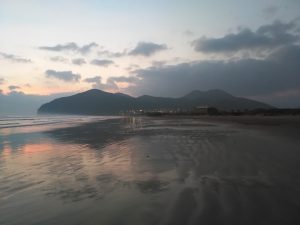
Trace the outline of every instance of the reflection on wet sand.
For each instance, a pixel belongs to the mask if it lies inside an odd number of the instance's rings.
[[[228,124],[203,122],[191,119],[173,119],[125,118],[91,123],[78,126],[59,128],[36,133],[12,134],[2,137],[0,155],[0,224],[160,224],[264,224],[300,224],[300,196],[299,139],[274,138],[264,127],[258,130]]]

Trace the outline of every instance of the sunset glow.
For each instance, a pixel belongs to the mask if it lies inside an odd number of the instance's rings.
[[[182,0],[145,1],[125,0],[121,1],[111,0],[100,1],[90,0],[86,1],[76,0],[70,1],[2,0],[0,6],[2,34],[0,38],[0,95],[9,101],[11,95],[18,93],[32,103],[32,97],[47,96],[51,99],[56,98],[55,94],[68,95],[85,91],[94,88],[110,92],[122,92],[133,96],[150,95],[168,97],[180,97],[194,90],[221,89],[234,95],[258,100],[262,99],[272,105],[283,107],[295,107],[299,105],[299,89],[298,65],[287,59],[299,53],[299,17],[300,5],[298,1],[288,0],[261,1],[257,0],[249,2],[237,1],[222,2],[216,1]],[[287,93],[278,102],[277,93]],[[99,76],[97,82],[86,81]],[[280,60],[281,65],[275,60]]]

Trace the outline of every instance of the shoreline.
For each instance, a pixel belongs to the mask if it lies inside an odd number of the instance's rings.
[[[243,115],[239,116],[227,115],[164,115],[160,116],[143,116],[141,117],[149,118],[176,119],[196,119],[203,120],[211,122],[215,122],[236,123],[246,125],[268,125],[272,126],[283,125],[293,125],[300,126],[300,116],[298,115],[279,115],[273,116],[265,115],[267,116],[261,115]]]

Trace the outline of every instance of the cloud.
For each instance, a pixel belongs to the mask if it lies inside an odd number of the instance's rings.
[[[52,78],[52,77],[57,79],[62,80],[66,82],[68,81],[73,82],[78,82],[81,78],[82,77],[78,74],[71,73],[73,72],[71,71],[59,71],[51,70],[47,70],[45,73],[47,78]]]
[[[50,60],[54,62],[61,62],[65,63],[68,62],[68,59],[64,57],[60,56],[53,56],[55,57],[50,57]]]
[[[274,52],[270,55],[269,54],[268,59],[278,63],[279,64],[289,64],[293,65],[299,63],[300,59],[300,46],[298,45],[290,45],[281,48]]]
[[[114,64],[114,61],[105,59],[101,60],[97,59],[95,59],[91,61],[90,64],[103,67],[108,67],[110,65]]]
[[[163,44],[158,44],[150,42],[139,42],[135,48],[129,52],[129,55],[135,55],[133,56],[140,55],[148,57],[160,51],[166,50],[167,49],[167,45]]]
[[[264,16],[268,18],[274,16],[279,10],[280,9],[276,6],[274,5],[270,5],[264,8],[263,9],[263,14],[266,15]]]
[[[91,52],[94,49],[92,48],[98,47],[98,44],[94,42],[90,43],[86,45],[81,46],[81,47],[77,44],[73,42],[69,42],[71,43],[62,44],[58,44],[54,46],[43,46],[39,47],[39,49],[44,50],[59,52],[64,51],[69,51],[78,53],[82,54],[86,54]]]
[[[165,65],[166,65],[167,61],[152,61],[152,66],[155,67],[161,67]]]
[[[81,65],[86,64],[86,62],[84,58],[74,58],[76,59],[72,59],[72,63],[76,65]]]
[[[83,54],[89,53],[93,48],[98,47],[98,44],[94,42],[91,43],[86,45],[85,45],[80,48],[79,47],[79,51]]]
[[[160,51],[165,50],[167,49],[167,45],[163,44],[158,44],[150,42],[139,42],[135,48],[128,52],[125,48],[122,52],[115,52],[107,50],[102,49],[97,52],[98,56],[105,56],[109,58],[117,58],[122,57],[128,55],[135,55],[133,56],[140,55],[148,57]]]
[[[11,85],[8,87],[10,91],[14,91],[18,89],[20,89],[20,87],[15,85]]]
[[[26,58],[22,58],[18,56],[12,54],[8,54],[3,52],[0,52],[0,56],[2,59],[9,60],[16,63],[29,63],[33,62],[31,60]]]
[[[39,49],[53,51],[58,51],[56,52],[63,51],[76,51],[81,48],[75,43],[73,42],[69,42],[71,43],[63,44],[58,44],[55,46],[43,46],[39,47]]]
[[[106,86],[109,90],[118,91],[123,91],[127,92],[128,87],[132,86],[133,85],[140,79],[135,76],[118,76],[116,77],[109,77],[106,82]]]
[[[125,50],[122,52],[114,52],[107,50],[101,50],[97,52],[98,56],[105,56],[111,58],[117,58],[122,57],[127,55],[127,51]]]
[[[92,77],[84,79],[84,81],[88,83],[92,83],[92,87],[95,88],[103,90],[110,90],[110,91],[114,90],[118,90],[118,86],[113,82],[107,81],[106,84],[102,83],[102,77],[100,76],[96,76]]]
[[[131,64],[126,68],[124,68],[128,71],[135,71],[136,69],[140,69],[140,66],[136,64]]]
[[[27,115],[29,116],[36,115],[36,113],[39,107],[43,104],[47,102],[49,102],[57,98],[62,97],[63,97],[75,94],[74,92],[59,93],[48,95],[37,95],[25,94],[21,92],[12,91],[8,93],[0,95],[0,115],[21,116]]]
[[[116,84],[116,82],[120,82],[133,83],[139,80],[138,79],[138,78],[134,76],[127,77],[123,76],[120,76],[116,77],[111,77],[107,79],[108,84],[109,83],[113,83]]]
[[[94,76],[96,77],[92,77],[84,79],[85,82],[90,83],[101,83],[102,77],[100,76]]]
[[[173,65],[167,65],[163,67],[150,67],[145,69],[141,69],[134,71],[139,79],[133,81],[133,86],[129,87],[127,91],[134,95],[141,95],[146,94],[158,96],[168,96],[177,97],[182,96],[193,90],[222,89],[238,96],[255,96],[272,95],[273,93],[284,92],[291,90],[300,90],[300,78],[299,74],[300,68],[300,46],[294,45],[283,47],[273,53],[265,59],[242,59],[233,61],[223,60],[218,60],[198,61]]]
[[[4,78],[0,78],[0,85],[1,85],[5,82]]]
[[[120,89],[117,83],[133,83],[137,81],[139,79],[136,77],[132,77],[134,76],[128,77],[123,76],[113,77],[109,77],[106,81],[106,83],[102,83],[102,79],[101,76],[96,76],[92,77],[84,79],[84,81],[88,83],[92,83],[92,87],[95,88],[103,90],[115,91],[119,91]]]
[[[92,77],[84,79],[85,82],[90,83],[92,84],[92,88],[101,89],[101,90],[105,90],[106,88],[105,84],[102,83],[102,77],[100,76],[95,76],[93,77]]]
[[[183,35],[188,36],[194,36],[195,34],[193,31],[189,30],[185,30],[183,33]]]
[[[250,97],[253,98],[263,102],[267,102],[272,105],[285,108],[300,108],[300,89],[290,89],[292,90],[282,91],[276,92],[269,95],[255,96]]]
[[[295,43],[299,40],[299,34],[295,33],[298,27],[298,26],[295,20],[289,23],[284,23],[277,21],[271,24],[261,26],[255,31],[245,28],[240,30],[236,33],[231,33],[224,36],[220,38],[209,38],[203,37],[195,40],[191,43],[195,51],[207,53],[217,53],[236,52],[242,50],[250,50],[257,49],[268,50],[272,50],[285,45],[289,45]]]

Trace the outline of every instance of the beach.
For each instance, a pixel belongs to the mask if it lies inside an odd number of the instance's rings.
[[[79,224],[92,225],[96,224],[107,225],[113,224],[148,225],[192,225],[196,224],[215,225],[291,225],[300,224],[300,117],[224,117],[220,116],[170,117],[114,117],[78,121],[78,117],[67,123],[62,123],[4,127],[0,129],[0,224],[7,225],[72,225]]]

